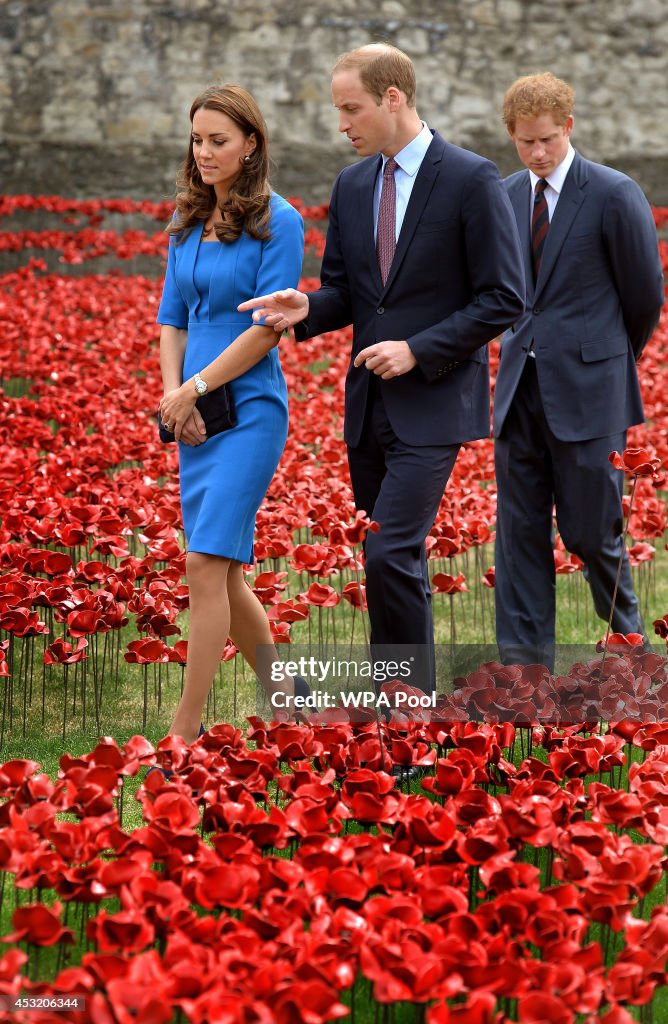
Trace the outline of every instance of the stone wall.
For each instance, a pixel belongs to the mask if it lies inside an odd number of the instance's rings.
[[[329,69],[338,53],[371,40],[387,39],[411,54],[418,70],[420,114],[452,141],[491,156],[506,174],[517,167],[515,153],[501,126],[499,111],[505,89],[519,74],[548,69],[570,81],[577,90],[575,143],[586,156],[617,166],[636,176],[654,203],[668,204],[668,136],[664,103],[668,78],[668,5],[665,0],[342,0],[330,5],[324,0],[34,0],[0,0],[0,173],[4,192],[58,193],[71,196],[122,195],[155,199],[170,197],[188,134],[187,110],[193,97],[212,80],[236,81],[248,87],[259,99],[269,126],[277,168],[273,181],[280,190],[316,203],[326,199],[335,173],[353,156],[336,130],[336,118],[329,95]]]

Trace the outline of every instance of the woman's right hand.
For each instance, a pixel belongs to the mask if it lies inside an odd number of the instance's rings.
[[[197,407],[194,407],[192,413],[184,424],[181,432],[180,441],[189,446],[197,446],[203,443],[207,438],[205,425],[202,417]]]

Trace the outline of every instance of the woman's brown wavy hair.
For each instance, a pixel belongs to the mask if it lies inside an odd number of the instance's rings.
[[[245,230],[252,238],[263,240],[269,239],[270,199],[268,141],[265,121],[256,102],[250,93],[237,84],[212,85],[194,99],[190,111],[191,124],[197,110],[203,108],[220,112],[228,116],[247,136],[254,136],[256,145],[248,161],[240,165],[240,173],[230,190],[227,198],[220,206],[223,221],[214,228],[219,242],[235,242]],[[181,243],[199,222],[205,222],[216,205],[216,195],[213,186],[204,184],[193,155],[193,142],[191,135],[187,155],[177,180],[176,213],[174,219],[166,229],[168,233],[178,235]]]

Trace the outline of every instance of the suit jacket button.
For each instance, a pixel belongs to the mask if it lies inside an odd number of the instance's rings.
[[[534,307],[532,311],[534,315],[539,315],[542,311],[543,310],[539,307]]]
[[[383,306],[381,306],[377,308],[377,313],[380,315],[384,314],[385,310]]]

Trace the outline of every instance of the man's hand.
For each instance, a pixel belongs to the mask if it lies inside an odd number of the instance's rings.
[[[254,310],[252,319],[256,323],[263,322],[264,326],[273,327],[277,333],[281,333],[307,317],[309,309],[308,295],[292,288],[281,291],[276,291],[269,294],[248,300],[238,305],[237,309],[242,312],[250,310]]]
[[[405,374],[417,365],[417,361],[406,341],[402,340],[387,340],[370,346],[359,352],[354,361],[355,368],[365,364],[367,369],[386,380]]]

